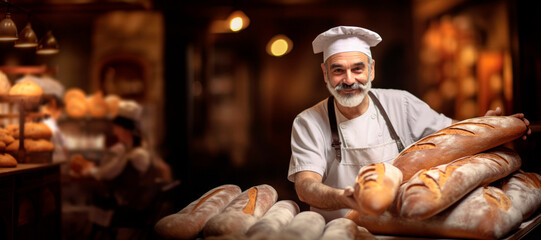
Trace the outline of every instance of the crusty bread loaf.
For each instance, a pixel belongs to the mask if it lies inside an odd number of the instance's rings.
[[[524,220],[530,217],[535,211],[541,207],[541,175],[531,172],[526,172],[519,170],[507,178],[504,182],[502,189],[510,198],[513,205],[516,208],[520,211]]]
[[[296,215],[293,219],[281,232],[276,239],[285,240],[308,240],[319,239],[321,236],[325,227],[325,220],[322,215],[316,212],[312,211],[303,211]]]
[[[39,96],[43,94],[43,90],[39,85],[32,81],[27,80],[25,81],[20,81],[13,85],[9,91],[9,95],[13,95],[32,96]]]
[[[203,235],[206,237],[239,233],[243,234],[259,219],[274,205],[278,197],[276,190],[272,186],[265,184],[255,186],[243,192],[234,199],[231,202],[221,213],[208,220],[203,229]]]
[[[178,212],[167,216],[159,220],[154,227],[155,231],[162,237],[166,239],[193,239],[200,233],[205,223],[212,217],[219,213],[234,199],[241,193],[241,189],[237,185],[227,184],[212,189],[203,195],[198,199],[192,202],[187,206]]]
[[[364,227],[374,234],[417,236],[447,238],[492,239],[499,239],[518,227],[522,220],[521,214],[516,208],[512,207],[510,198],[499,188],[490,186],[477,188],[450,208],[430,218],[423,220],[413,220],[402,218],[397,215],[387,211],[378,216],[368,215],[363,215],[353,209],[346,214],[346,218],[352,219],[360,226]]]
[[[82,89],[76,88],[70,88],[70,89],[66,91],[64,95],[64,99],[63,99],[66,104],[69,102],[70,102],[75,99],[78,100],[85,100],[86,98],[86,94]]]
[[[486,116],[469,119],[459,122],[430,135],[420,140],[408,147],[397,156],[393,161],[393,165],[399,168],[403,174],[403,181],[407,181],[416,173],[422,169],[426,169],[450,162],[459,158],[479,153],[512,141],[524,135],[528,128],[521,119],[510,116]]]
[[[521,164],[521,160],[519,155],[515,151],[501,147],[471,156],[461,158],[447,164],[420,171],[416,174],[407,182],[402,185],[401,188],[398,202],[401,216],[407,218],[418,220],[429,218],[444,210],[476,188],[480,186],[488,184],[505,177],[520,168]]]
[[[12,167],[16,167],[18,163],[16,159],[12,156],[9,154],[0,153],[0,167],[3,168]]]
[[[72,88],[67,90],[64,96],[65,110],[67,115],[72,118],[79,119],[85,117],[88,112],[88,107],[86,97],[86,93],[82,90],[78,88]]]
[[[24,123],[24,138],[43,139],[50,139],[52,136],[52,131],[45,123],[41,122],[28,122]],[[10,134],[14,139],[19,139],[20,135],[19,128],[19,124],[10,124],[5,127],[5,128]]]
[[[15,138],[12,136],[10,131],[6,129],[0,129],[0,141],[8,145],[12,142],[15,141]]]
[[[264,216],[248,229],[246,236],[252,239],[270,239],[277,234],[282,229],[300,212],[300,208],[294,201],[290,200],[282,200],[277,202],[266,212]]]
[[[402,182],[402,173],[399,169],[388,163],[376,163],[361,168],[354,186],[354,197],[363,212],[369,214],[378,215],[384,212],[391,204],[394,200],[399,187]]]
[[[50,152],[54,150],[54,144],[48,140],[42,139],[36,139],[38,140],[30,139],[25,139],[24,142],[24,148],[26,152]],[[20,142],[18,139],[10,144],[6,147],[5,151],[12,153],[14,153],[18,151]]]
[[[353,221],[349,219],[345,218],[339,218],[332,220],[326,224],[323,234],[320,240],[338,240],[336,239],[345,240],[376,240],[375,236],[370,233],[366,228],[359,226]]]

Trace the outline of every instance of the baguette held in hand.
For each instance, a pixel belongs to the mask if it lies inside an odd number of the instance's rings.
[[[522,215],[512,204],[510,198],[499,188],[490,186],[477,188],[454,205],[442,212],[430,218],[423,220],[412,220],[403,218],[388,211],[378,216],[368,215],[364,215],[354,210],[349,211],[345,217],[351,219],[374,234],[397,235],[425,237],[472,239],[499,239],[503,237],[511,231],[518,228],[522,220]]]
[[[203,235],[206,237],[233,234],[243,234],[259,219],[274,205],[278,197],[276,190],[271,186],[263,183],[262,185],[254,186],[243,192],[234,199],[231,202],[221,213],[213,217],[207,222],[203,228]]]
[[[354,197],[362,211],[365,213],[373,215],[378,215],[384,212],[391,204],[394,200],[399,187],[402,182],[402,173],[399,169],[388,163],[376,163],[360,168],[354,189]]]
[[[514,151],[503,147],[499,147],[488,151],[471,156],[461,158],[449,163],[418,172],[407,182],[402,185],[398,202],[401,216],[406,218],[418,220],[429,218],[444,210],[476,188],[488,184],[505,177],[519,169],[521,165],[521,160],[519,155]]]
[[[403,172],[403,181],[407,181],[416,173],[420,170],[429,168],[448,163],[459,158],[479,153],[512,141],[524,135],[528,129],[524,121],[516,117],[510,116],[486,116],[464,120],[434,133],[422,139],[411,145],[403,151],[394,159],[393,164]]]
[[[241,193],[241,189],[235,185],[227,184],[215,188],[209,191],[177,213],[169,215],[159,220],[156,224],[154,229],[160,236],[166,239],[193,239],[199,234],[208,220],[219,213],[235,198]]]

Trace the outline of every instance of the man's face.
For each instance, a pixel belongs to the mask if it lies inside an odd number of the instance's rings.
[[[335,97],[339,104],[348,107],[354,107],[359,105],[363,101],[371,87],[371,82],[374,78],[374,64],[370,64],[370,59],[364,53],[356,52],[345,52],[332,55],[327,59],[325,64],[322,64],[322,68],[327,86],[332,95]]]

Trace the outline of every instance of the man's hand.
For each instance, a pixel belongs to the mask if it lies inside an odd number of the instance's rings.
[[[345,188],[342,195],[343,199],[342,201],[350,208],[355,210],[360,211],[360,208],[357,202],[354,197],[354,188],[349,186]]]
[[[526,124],[527,130],[525,134],[522,138],[524,140],[526,140],[528,135],[532,134],[531,133],[530,124],[529,120],[526,119],[523,113],[516,113],[518,114],[509,115],[520,119]],[[503,112],[502,111],[500,107],[498,107],[494,110],[488,110],[485,115],[486,116],[501,116]]]
[[[300,171],[295,176],[295,189],[300,200],[314,207],[326,210],[335,210],[345,208],[349,208],[358,210],[359,208],[353,196],[354,191],[353,188],[349,187],[345,189],[339,189],[330,187],[322,183],[322,177],[317,173],[309,171]]]

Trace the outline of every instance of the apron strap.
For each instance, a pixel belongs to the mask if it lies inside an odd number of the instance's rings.
[[[398,150],[399,153],[403,151],[404,150],[404,146],[401,140],[395,130],[386,112],[380,102],[378,98],[370,91],[369,90],[368,95],[371,97],[379,111],[381,112],[382,116],[385,120],[389,131],[392,138],[396,142]]]
[[[334,105],[334,98],[331,94],[328,99],[327,104],[328,111],[328,115],[331,131],[332,138],[332,142],[331,146],[335,149],[336,153],[336,157],[339,162],[341,161],[341,144],[337,128],[337,124]],[[380,102],[378,98],[369,90],[368,94],[373,100],[375,105],[380,112],[385,121],[389,131],[392,138],[396,142],[399,154],[404,150],[404,146],[401,140],[395,130],[386,112]]]
[[[328,99],[327,105],[328,109],[328,116],[330,124],[332,139],[332,141],[331,146],[335,149],[336,153],[336,157],[339,163],[341,160],[341,144],[337,128],[337,124],[334,105],[334,97],[331,95]]]

